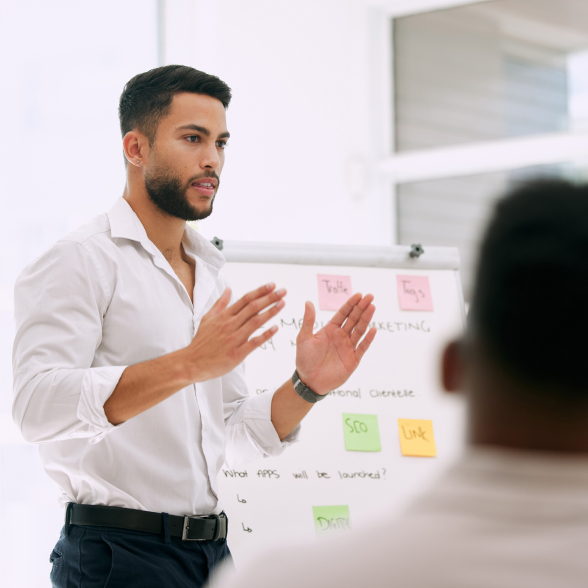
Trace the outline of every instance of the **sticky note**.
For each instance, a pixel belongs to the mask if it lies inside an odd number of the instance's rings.
[[[313,507],[313,513],[315,528],[317,536],[328,534],[339,531],[351,530],[349,508],[345,505],[338,505],[336,506],[323,506]]]
[[[418,276],[396,275],[397,285],[400,307],[403,310],[409,310],[432,311],[434,310],[430,287],[429,278],[426,276]]]
[[[317,274],[319,301],[319,306],[321,310],[337,310],[353,295],[350,276],[331,275],[327,275]]]
[[[361,414],[343,413],[343,423],[345,446],[346,450],[351,451],[364,451],[377,452],[381,451],[381,446],[377,415]]]
[[[398,421],[401,451],[403,455],[407,456],[426,457],[436,457],[436,449],[433,431],[433,424],[431,420],[426,420],[404,419],[399,418]]]

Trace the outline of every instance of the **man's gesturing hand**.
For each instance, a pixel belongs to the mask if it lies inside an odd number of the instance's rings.
[[[374,339],[376,332],[376,328],[371,328],[360,343],[369,326],[376,307],[372,303],[374,297],[370,294],[363,297],[358,292],[347,301],[324,328],[313,335],[313,327],[315,320],[315,309],[311,302],[306,302],[303,324],[297,338],[296,367],[299,377],[304,383],[318,394],[326,394],[342,385],[355,370]]]
[[[286,303],[282,300],[286,293],[284,289],[274,291],[276,284],[268,284],[248,293],[230,307],[231,290],[227,288],[211,309],[202,319],[197,332],[191,344],[185,350],[188,354],[192,381],[199,382],[222,376],[237,366],[254,350],[272,337],[279,329],[275,326],[257,336],[250,339],[252,334],[280,311]]]

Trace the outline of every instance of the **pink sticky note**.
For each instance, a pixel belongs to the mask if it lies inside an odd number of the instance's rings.
[[[325,275],[317,274],[319,301],[319,306],[321,310],[337,310],[351,297],[353,293],[351,285],[351,280],[349,276],[329,275]]]
[[[403,310],[409,310],[432,311],[434,310],[430,287],[429,278],[426,276],[418,276],[396,275],[400,307]]]

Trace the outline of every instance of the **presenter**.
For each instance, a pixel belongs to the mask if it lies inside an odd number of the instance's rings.
[[[323,329],[314,334],[315,310],[307,301],[296,347],[296,364],[276,393],[249,397],[241,365],[246,356],[274,335],[278,327],[263,327],[283,308],[285,291],[267,283],[235,302],[220,271],[225,260],[219,251],[185,223],[210,216],[224,163],[228,136],[225,114],[232,94],[228,86],[218,78],[188,67],[174,65],[155,69],[130,79],[121,96],[119,113],[126,169],[126,188],[112,209],[64,238],[22,271],[15,287],[14,418],[27,442],[38,443],[45,471],[59,485],[66,508],[65,524],[51,556],[53,587],[200,587],[218,562],[230,556],[226,541],[228,524],[218,497],[217,475],[224,462],[234,465],[263,456],[276,456],[297,439],[300,422],[316,402],[349,379],[373,340],[376,330],[368,328],[375,309],[370,295],[354,294]],[[263,181],[262,165],[246,181]],[[88,161],[88,179],[101,172]]]

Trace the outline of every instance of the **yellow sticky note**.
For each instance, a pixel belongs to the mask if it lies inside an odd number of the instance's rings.
[[[436,449],[433,430],[433,424],[431,420],[402,419],[400,417],[398,421],[401,451],[403,455],[407,456],[428,457],[436,457]]]

